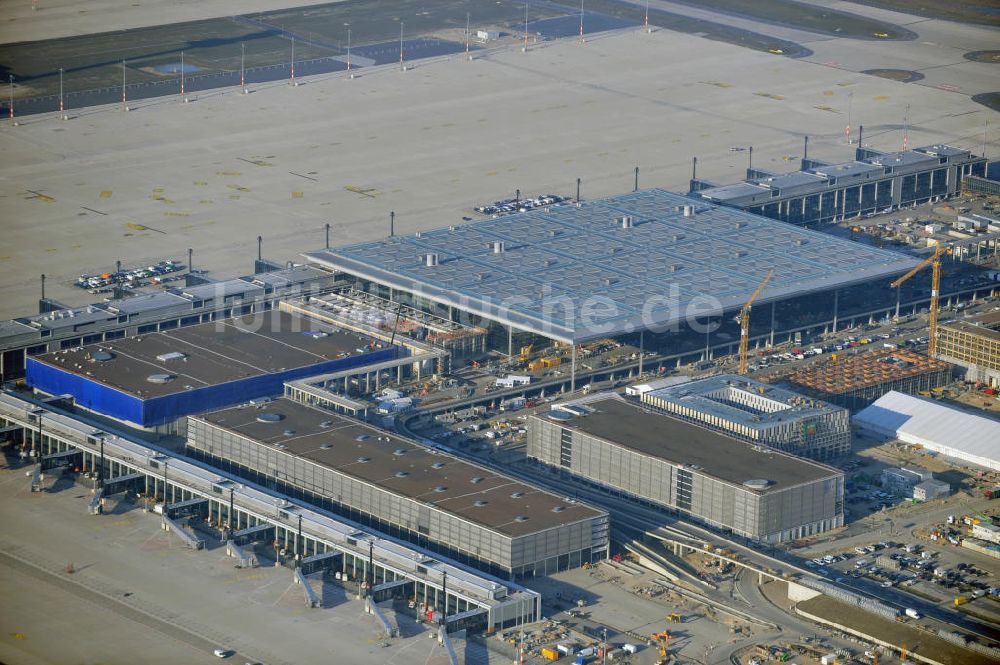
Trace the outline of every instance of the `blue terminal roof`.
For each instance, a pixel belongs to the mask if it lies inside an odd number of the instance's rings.
[[[659,189],[650,189],[580,204],[543,209],[416,234],[304,254],[319,264],[558,340],[572,342],[647,329],[662,330],[685,321],[689,314],[714,315],[742,306],[770,269],[775,275],[757,302],[762,303],[896,275],[914,267],[918,261],[897,253],[878,249]],[[623,228],[620,217],[632,216],[633,228]],[[506,251],[494,253],[493,242],[504,241]],[[437,254],[437,265],[427,265],[426,254]],[[682,206],[693,206],[694,215],[684,217]]]

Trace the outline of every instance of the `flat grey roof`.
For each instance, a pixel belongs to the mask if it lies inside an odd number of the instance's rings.
[[[264,445],[283,444],[282,452],[305,459],[404,497],[422,502],[512,537],[516,537],[558,526],[600,516],[605,513],[447,455],[433,452],[403,437],[374,428],[362,422],[282,398],[261,408],[235,407],[195,417]],[[263,413],[277,413],[284,417],[275,423],[261,422],[256,418]],[[528,517],[526,521],[517,521],[518,516]],[[475,506],[476,501],[485,501],[485,505]],[[398,478],[399,471],[408,475]]]
[[[756,447],[730,437],[667,415],[659,414],[615,395],[587,402],[585,406],[593,411],[586,415],[573,417],[559,425],[587,433],[623,447],[679,465],[698,466],[698,472],[738,485],[752,479],[766,479],[773,482],[764,492],[783,489],[803,483],[840,475],[838,470],[812,461],[776,452],[770,448]]]
[[[382,343],[360,334],[346,332],[312,318],[290,313],[272,310],[249,317],[244,323],[238,318],[207,323],[35,356],[36,360],[142,398],[156,397],[185,391],[187,386],[198,388],[286,370],[357,354],[373,343],[379,347]],[[177,378],[165,383],[154,383],[147,380],[153,374],[166,374]],[[112,354],[112,359],[101,362],[93,360],[93,353],[104,350]],[[161,361],[156,356],[174,352],[184,354],[184,358]],[[311,331],[326,333],[321,336],[306,334]]]
[[[916,266],[916,259],[659,189],[650,189],[575,205],[547,208],[423,233],[307,253],[310,261],[558,340],[579,341],[683,322],[694,307],[702,317],[741,307],[770,269],[775,275],[757,302],[762,303],[896,275]],[[492,242],[504,241],[506,251],[493,253]],[[630,216],[635,226],[623,229],[620,217]],[[438,265],[426,265],[426,254],[437,254]],[[694,215],[684,217],[681,206],[693,206]]]

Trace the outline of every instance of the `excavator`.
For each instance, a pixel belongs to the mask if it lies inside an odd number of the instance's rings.
[[[656,665],[666,665],[667,661],[668,649],[670,641],[672,637],[670,633],[666,631],[663,631],[652,634],[651,638],[658,648],[660,657]]]

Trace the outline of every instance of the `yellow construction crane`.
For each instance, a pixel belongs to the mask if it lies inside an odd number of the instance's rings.
[[[740,336],[739,359],[739,374],[743,375],[747,373],[747,363],[749,320],[750,311],[752,304],[757,298],[771,279],[774,271],[770,270],[763,280],[744,305],[741,310],[737,318],[741,329]]]
[[[937,328],[940,275],[940,258],[943,253],[951,253],[951,248],[945,248],[938,240],[933,254],[927,258],[903,276],[891,283],[889,287],[898,289],[900,285],[929,265],[933,266],[931,297],[928,311],[929,315],[929,337],[927,355],[932,358],[936,357]]]

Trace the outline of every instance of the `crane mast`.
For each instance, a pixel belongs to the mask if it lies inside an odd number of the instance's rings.
[[[770,270],[742,308],[737,318],[740,325],[739,368],[738,374],[742,375],[746,374],[748,366],[747,362],[749,323],[750,310],[753,303],[764,289],[773,276],[774,271]]]
[[[929,317],[928,356],[932,358],[936,357],[937,337],[938,307],[940,288],[941,255],[952,250],[946,249],[938,240],[934,253],[904,275],[890,284],[890,288],[897,288],[916,274],[928,266],[932,266],[932,283],[931,296],[928,313]]]

